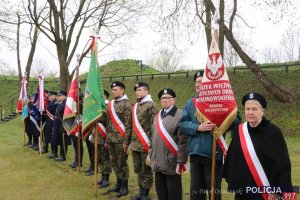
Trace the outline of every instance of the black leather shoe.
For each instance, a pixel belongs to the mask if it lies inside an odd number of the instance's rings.
[[[72,163],[70,166],[69,164],[70,168],[74,168],[78,167],[78,163],[74,163],[76,162]]]
[[[51,153],[48,157],[50,159],[58,157],[53,153]]]
[[[94,174],[94,170],[90,170],[92,171],[87,171],[85,172],[85,176],[93,176]]]
[[[66,159],[62,157],[59,157],[55,158],[55,161],[65,161]]]

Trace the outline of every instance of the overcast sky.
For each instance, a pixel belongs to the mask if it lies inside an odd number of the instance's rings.
[[[156,45],[160,39],[160,35],[149,28],[149,23],[143,21],[139,27],[138,33],[132,38],[123,38],[124,45],[115,46],[106,49],[100,53],[98,60],[101,65],[113,60],[126,59],[132,59],[143,60],[143,63],[147,64],[152,57],[154,53],[157,53],[158,48]],[[247,8],[243,14],[244,18],[249,20],[249,24],[256,27],[255,29],[245,31],[244,34],[246,38],[251,38],[254,48],[259,49],[265,47],[278,47],[283,34],[288,25],[285,20],[274,25],[271,21],[267,22],[265,21],[267,12],[255,10],[243,5],[243,7]],[[199,38],[193,45],[189,45],[186,51],[181,56],[181,64],[191,69],[197,69],[204,68],[207,56],[205,36],[204,32],[201,32]],[[49,67],[54,68],[58,70],[58,62],[56,59],[56,51],[54,45],[41,35],[35,54],[35,59],[39,59],[44,60],[49,63]],[[16,53],[12,51],[7,51],[2,46],[0,49],[1,59],[17,71]],[[81,73],[88,71],[89,59],[84,59],[84,60],[81,66]],[[85,36],[86,40],[82,39],[82,42],[76,53],[81,53],[84,46],[88,39],[89,33],[87,32]],[[28,49],[22,49],[22,57],[27,58],[28,54]],[[74,56],[70,69],[74,68],[76,64],[76,58]],[[27,59],[21,59],[23,68]]]

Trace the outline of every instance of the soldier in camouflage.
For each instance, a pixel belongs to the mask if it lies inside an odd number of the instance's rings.
[[[115,174],[117,178],[117,182],[115,186],[107,191],[109,192],[117,192],[118,197],[124,196],[128,194],[128,187],[129,169],[127,161],[128,159],[128,147],[130,142],[131,136],[132,121],[131,120],[131,110],[132,106],[125,92],[125,86],[122,82],[116,81],[111,84],[112,92],[114,99],[108,103],[108,114],[106,122],[106,127],[107,137],[105,145],[109,147],[110,155],[110,159],[111,165]]]
[[[138,174],[138,179],[139,191],[137,195],[132,200],[149,200],[149,191],[153,184],[153,174],[150,166],[146,165],[146,159],[148,155],[148,149],[149,141],[151,138],[151,127],[157,111],[156,107],[154,103],[149,94],[149,85],[144,82],[138,82],[134,87],[135,92],[137,100],[134,111],[136,112],[136,115],[133,114],[133,121],[132,138],[130,146],[132,153],[134,169],[135,173]],[[146,134],[141,134],[143,132]]]

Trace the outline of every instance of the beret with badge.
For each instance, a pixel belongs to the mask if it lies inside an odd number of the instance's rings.
[[[117,86],[122,88],[125,89],[125,84],[119,81],[115,81],[111,84],[111,88],[116,87],[117,87]]]
[[[194,75],[194,81],[199,77],[203,77],[204,71],[197,71]]]
[[[252,92],[245,94],[242,100],[242,105],[245,106],[246,101],[251,100],[255,100],[259,102],[263,108],[266,108],[267,106],[267,102],[265,98],[260,94],[255,92]]]
[[[173,92],[173,90],[169,88],[164,88],[166,89],[162,89],[158,94],[158,98],[160,99],[162,95],[167,94],[168,94],[174,98],[176,97],[176,94],[174,90]]]
[[[149,89],[150,88],[148,84],[144,82],[139,82],[137,83],[136,83],[134,87],[134,91],[136,91],[136,89],[140,87],[144,87],[147,88],[148,91]]]

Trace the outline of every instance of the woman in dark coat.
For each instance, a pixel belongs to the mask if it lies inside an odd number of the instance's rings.
[[[235,199],[239,199],[246,200],[251,199],[255,200],[264,199],[277,199],[285,192],[292,192],[291,175],[291,165],[287,147],[280,128],[273,124],[263,116],[267,105],[265,98],[261,95],[257,93],[248,93],[243,98],[242,103],[245,107],[245,114],[246,122],[236,127],[232,134],[232,140],[230,145],[228,151],[224,167],[224,174],[225,178],[228,183],[228,190],[235,193]]]

